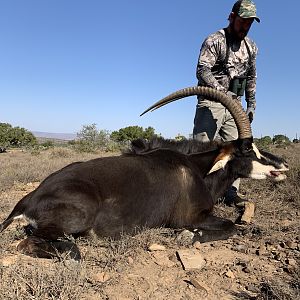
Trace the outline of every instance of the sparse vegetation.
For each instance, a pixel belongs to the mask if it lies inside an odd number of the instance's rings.
[[[72,162],[86,160],[98,157],[100,153],[78,153],[71,149],[63,148],[56,148],[32,153],[32,149],[28,151],[24,150],[12,150],[0,155],[0,163],[1,167],[0,178],[0,191],[6,190],[16,184],[25,184],[32,182],[42,181],[46,176]]]
[[[54,147],[54,142],[52,140],[48,140],[40,144],[41,146],[47,149],[50,148]]]
[[[110,140],[109,133],[108,131],[104,130],[98,130],[95,123],[90,125],[84,125],[81,130],[77,134],[78,140],[75,141],[74,144],[75,149],[80,152],[94,152],[98,150],[105,151]]]
[[[129,142],[135,139],[139,138],[150,139],[156,136],[158,134],[155,134],[155,129],[151,127],[147,127],[145,130],[143,127],[137,126],[127,126],[129,127],[122,128],[118,131],[113,131],[111,134],[111,139],[117,142],[124,143]]]
[[[257,139],[259,138],[254,139],[254,141],[257,147],[261,149],[268,149],[270,145],[272,145],[273,141],[272,143],[272,138],[269,136],[264,136],[264,137]]]
[[[275,135],[272,140],[273,144],[275,144],[281,146],[285,146],[290,144],[291,142],[290,140],[287,136],[280,134],[276,135]]]
[[[65,262],[56,262],[47,266],[47,273],[43,266],[22,264],[22,263],[9,267],[0,266],[0,277],[2,282],[6,283],[4,286],[2,285],[0,293],[2,299],[12,300],[45,299],[45,300],[56,299],[66,300],[71,299],[81,299],[85,285],[87,285],[87,281],[84,275],[87,269],[75,263],[66,264]]]
[[[23,128],[17,127],[12,127],[10,124],[6,123],[0,123],[0,146],[5,147],[15,147],[32,146],[38,143],[37,142],[37,141],[33,134],[27,130]]]
[[[73,147],[76,151],[81,152],[90,152],[101,151],[112,152],[119,151],[123,149],[134,139],[141,138],[149,139],[156,136],[154,128],[148,126],[145,130],[143,127],[135,126],[130,126],[122,128],[118,131],[114,131],[110,134],[107,130],[98,130],[96,124],[92,124],[90,125],[84,125],[80,131],[77,135],[78,139],[74,140],[68,142],[69,146]]]

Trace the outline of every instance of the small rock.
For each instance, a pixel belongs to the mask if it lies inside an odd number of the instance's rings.
[[[294,222],[290,220],[286,219],[284,220],[283,220],[279,223],[281,223],[281,226],[286,227],[291,226]]]
[[[201,243],[198,241],[196,241],[193,245],[194,248],[200,250],[201,248]]]
[[[149,251],[162,251],[166,250],[165,246],[157,244],[153,243],[155,244],[151,244],[148,248]]]
[[[245,253],[245,255],[248,251],[248,250],[247,246],[242,244],[239,244],[235,246],[234,245],[233,250],[238,252]]]
[[[247,262],[240,260],[238,260],[236,264],[242,267],[247,267]]]
[[[247,267],[245,267],[241,270],[246,273],[251,273],[251,270]]]
[[[128,264],[133,264],[134,262],[133,258],[132,257],[128,257],[127,261],[128,259]]]
[[[178,261],[178,259],[175,253],[174,253],[168,256],[168,258],[169,260],[175,263],[179,262]]]
[[[281,248],[285,248],[286,246],[285,242],[280,242],[279,245]]]
[[[243,214],[241,218],[241,223],[245,223],[247,224],[251,223],[251,219],[252,219],[254,215],[255,205],[253,202],[245,202],[245,209]]]
[[[288,265],[284,267],[283,266],[283,271],[288,273],[290,274],[294,274],[297,269],[298,269],[297,264],[296,266],[292,265]]]
[[[204,291],[206,293],[206,297],[208,295],[209,289],[205,284],[198,282],[200,281],[194,278],[192,278],[189,280],[190,282],[196,289]]]
[[[233,279],[235,279],[235,277],[234,273],[230,270],[228,270],[225,274],[226,277]]]
[[[101,272],[101,273],[94,274],[90,277],[95,281],[103,283],[107,281],[111,278],[110,275],[105,272]]]
[[[274,255],[274,259],[278,261],[280,261],[282,257],[282,254],[281,253],[277,253]]]
[[[184,270],[198,269],[198,270],[203,268],[206,263],[206,262],[201,254],[197,251],[193,249],[188,249],[184,250],[178,250],[177,253],[181,262],[183,266]]]
[[[261,245],[262,246],[259,246],[255,253],[257,254],[255,255],[261,256],[262,255],[266,255],[268,253],[265,247]]]
[[[297,266],[297,263],[295,259],[289,258],[288,259],[287,258],[285,262],[289,265],[295,267]]]
[[[259,288],[253,284],[249,284],[249,285],[245,287],[248,291],[255,293],[259,292]]]
[[[287,240],[286,244],[288,248],[293,249],[297,249],[297,243],[296,242],[288,241]]]
[[[160,251],[158,252],[153,252],[152,255],[155,260],[155,263],[160,266],[165,267],[172,267],[176,265],[176,263],[170,260],[165,252],[160,252]]]

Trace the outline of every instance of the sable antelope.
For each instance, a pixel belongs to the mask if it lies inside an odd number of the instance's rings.
[[[193,95],[200,95],[222,103],[232,114],[236,122],[240,139],[227,143],[202,143],[194,141],[183,143],[172,143],[160,140],[159,145],[155,141],[148,143],[141,140],[134,141],[130,150],[119,156],[99,158],[85,162],[73,163],[50,175],[34,190],[18,202],[8,217],[0,226],[0,233],[17,218],[25,218],[30,224],[27,228],[29,236],[18,245],[18,249],[25,254],[38,257],[52,257],[59,252],[70,251],[72,258],[79,259],[81,254],[75,244],[60,239],[67,235],[85,235],[92,232],[100,237],[118,237],[122,232],[133,233],[137,227],[165,227],[197,229],[201,230],[200,241],[207,241],[226,238],[234,232],[234,224],[230,221],[213,216],[212,211],[215,199],[224,193],[236,178],[245,177],[260,179],[270,177],[276,180],[286,179],[284,172],[288,170],[285,160],[264,152],[259,152],[254,145],[249,122],[239,103],[234,101],[224,94],[209,88],[195,87],[184,89],[172,94],[149,108],[146,112],[181,98]]]

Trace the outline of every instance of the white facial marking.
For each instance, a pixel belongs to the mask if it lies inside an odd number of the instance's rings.
[[[258,159],[261,159],[262,156],[258,149],[254,143],[252,143],[252,146],[253,150],[255,153]]]
[[[275,181],[280,181],[286,179],[286,176],[287,175],[280,173],[289,170],[285,167],[281,168],[282,169],[277,169],[273,166],[269,165],[264,165],[259,162],[255,161],[253,161],[252,164],[252,170],[249,176],[250,178],[257,179],[265,179],[268,177]]]
[[[289,171],[289,167],[288,169],[282,162],[281,167],[278,171],[285,172],[285,171]]]

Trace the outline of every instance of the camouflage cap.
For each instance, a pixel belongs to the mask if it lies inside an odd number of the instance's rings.
[[[242,18],[253,18],[258,22],[260,22],[260,20],[256,13],[256,7],[253,1],[249,0],[239,0],[233,5],[232,12],[233,12],[237,14]]]

